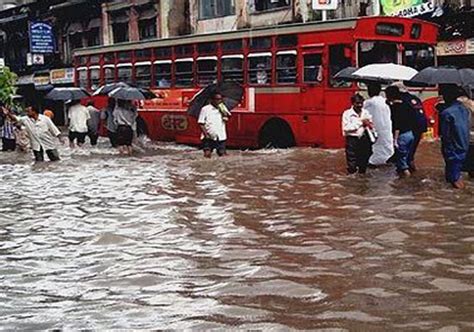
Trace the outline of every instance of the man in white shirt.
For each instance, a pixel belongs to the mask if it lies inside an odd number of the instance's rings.
[[[372,145],[373,152],[369,160],[369,164],[376,166],[383,165],[394,155],[394,146],[392,128],[391,114],[390,107],[388,106],[384,97],[380,96],[381,88],[380,84],[376,83],[368,84],[368,93],[370,98],[364,102],[364,108],[369,112],[371,116],[378,135],[377,141]]]
[[[216,149],[218,155],[223,157],[226,153],[226,142],[227,138],[226,129],[226,124],[223,115],[219,109],[219,104],[223,103],[223,98],[221,94],[215,93],[212,97],[209,104],[202,108],[198,120],[198,124],[200,125],[202,132],[201,138],[203,145],[204,157],[210,158],[214,149]]]
[[[369,159],[372,153],[372,143],[367,131],[373,128],[372,118],[369,112],[363,108],[364,99],[359,93],[351,97],[352,107],[344,112],[342,118],[342,131],[346,141],[346,152],[347,170],[350,175],[357,172],[361,174],[365,173],[368,165]]]
[[[87,123],[90,118],[90,114],[88,109],[85,106],[81,105],[79,100],[71,102],[68,113],[69,123],[69,137],[70,147],[74,149],[74,143],[77,139],[77,144],[80,148],[85,142],[85,138],[88,132],[88,127]]]
[[[58,139],[60,132],[49,117],[39,114],[36,108],[30,106],[26,109],[27,113],[27,116],[17,117],[4,108],[4,112],[10,119],[24,126],[29,138],[36,162],[40,162],[44,161],[44,153],[45,151],[50,161],[56,161],[60,160],[57,148]]]

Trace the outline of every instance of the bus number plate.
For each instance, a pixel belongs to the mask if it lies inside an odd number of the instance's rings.
[[[162,127],[166,130],[175,131],[185,131],[188,127],[188,121],[186,116],[182,115],[163,115],[161,119],[161,123]]]

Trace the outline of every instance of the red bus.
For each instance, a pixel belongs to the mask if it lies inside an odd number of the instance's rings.
[[[236,80],[246,88],[243,101],[234,111],[228,125],[228,146],[239,147],[262,147],[317,146],[329,148],[338,148],[343,146],[340,123],[342,112],[350,106],[350,96],[361,89],[361,85],[334,80],[333,75],[347,66],[363,66],[371,63],[390,62],[403,64],[419,69],[435,64],[435,46],[438,32],[436,25],[418,20],[394,17],[365,17],[353,19],[286,25],[228,32],[185,36],[166,39],[126,43],[75,50],[76,84],[92,90],[105,83],[121,81],[152,89],[159,98],[142,102],[139,114],[145,121],[149,138],[188,144],[199,144],[199,128],[195,119],[188,117],[185,112],[190,100],[199,89],[216,80]]]

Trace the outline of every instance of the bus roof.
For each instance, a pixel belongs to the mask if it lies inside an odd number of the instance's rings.
[[[104,45],[78,49],[74,50],[74,56],[90,55],[120,51],[129,51],[138,49],[162,47],[208,42],[230,40],[244,38],[251,38],[275,35],[325,31],[330,30],[355,29],[358,21],[366,21],[373,20],[377,22],[405,22],[409,21],[436,26],[436,24],[416,19],[384,16],[373,17],[362,17],[325,21],[287,24],[268,27],[260,27],[221,32],[217,32],[177,36],[168,38],[120,43],[104,46]]]

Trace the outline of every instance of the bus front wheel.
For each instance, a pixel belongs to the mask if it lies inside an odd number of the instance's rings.
[[[260,131],[259,138],[259,148],[287,148],[295,146],[295,139],[291,128],[287,122],[279,118],[272,118],[266,122]]]

